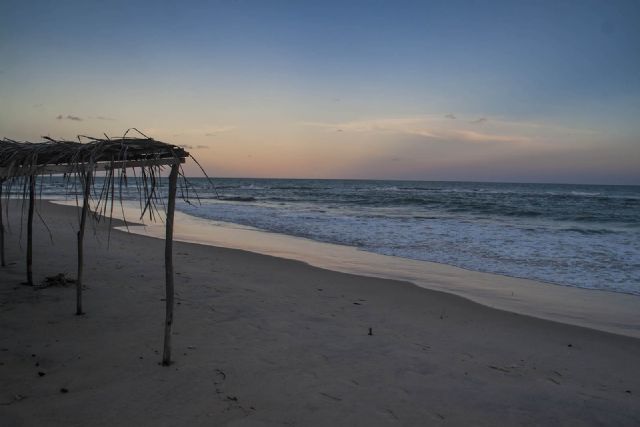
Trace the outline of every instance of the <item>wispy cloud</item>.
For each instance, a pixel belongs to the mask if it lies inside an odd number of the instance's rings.
[[[453,113],[448,113],[450,114],[446,114],[445,117],[446,118],[454,120],[457,118]]]
[[[70,120],[74,121],[95,120],[112,121],[117,120],[111,117],[103,116],[88,116],[84,118],[82,117],[68,114],[66,115],[60,114],[55,118],[58,120]],[[43,104],[37,104],[32,107],[37,109],[41,109],[44,107]]]
[[[409,129],[413,128],[424,120],[424,118],[414,117],[408,117],[404,118],[384,118],[354,121],[338,123],[310,122],[303,122],[302,125],[316,127],[326,128],[332,130],[341,130],[347,132],[408,132]]]
[[[460,139],[472,142],[493,142],[516,143],[524,143],[531,142],[532,138],[523,136],[511,135],[501,135],[493,133],[483,133],[472,131],[464,130],[460,130],[453,133],[452,134],[453,137],[457,137]]]
[[[80,117],[72,115],[68,115],[64,116],[61,114],[57,116],[56,119],[61,120],[65,119],[75,121],[82,121],[84,120]]]
[[[208,131],[203,135],[208,136],[216,136],[221,133],[229,132],[234,130],[237,128],[234,126],[220,126],[218,127],[208,128]]]
[[[182,144],[178,144],[179,147],[191,150],[196,149],[209,149],[210,147],[206,145],[198,145]]]
[[[542,124],[515,122],[484,117],[474,119],[465,117],[458,117],[448,114],[444,116],[432,115],[384,118],[337,123],[306,122],[301,125],[322,128],[332,131],[337,131],[380,134],[389,133],[412,135],[436,141],[449,142],[488,143],[547,145],[559,140],[571,130],[554,126],[546,126]],[[478,130],[478,124],[482,124],[482,131]],[[450,116],[457,117],[454,121]],[[575,133],[581,132],[575,129]]]
[[[237,129],[237,126],[225,125],[206,125],[208,126],[186,127],[148,127],[143,130],[146,134],[153,135],[159,138],[178,138],[191,141],[200,141],[206,137],[215,137],[221,134],[233,131]]]

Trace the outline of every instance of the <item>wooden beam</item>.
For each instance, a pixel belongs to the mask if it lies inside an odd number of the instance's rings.
[[[0,167],[0,179],[3,179],[16,177],[34,175],[44,175],[78,173],[88,168],[87,164],[79,163],[81,164],[68,164],[46,165],[13,169],[5,167]],[[157,166],[169,166],[184,163],[186,158],[172,158],[164,158],[141,160],[120,161],[95,163],[93,167],[94,172],[140,167]]]
[[[165,249],[165,277],[166,299],[166,312],[165,323],[164,346],[162,365],[167,366],[171,364],[171,336],[173,319],[174,297],[174,282],[173,259],[172,246],[173,248],[173,235],[175,204],[177,185],[177,181],[179,169],[179,164],[172,165],[169,177],[169,197],[167,209],[166,222]]]
[[[76,287],[76,315],[83,315],[82,302],[83,270],[83,242],[86,222],[87,214],[89,207],[89,200],[92,178],[91,167],[89,170],[84,176],[84,183],[83,202],[79,230],[77,234],[77,249],[78,253]]]

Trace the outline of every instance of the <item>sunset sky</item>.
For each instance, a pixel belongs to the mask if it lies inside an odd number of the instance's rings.
[[[41,135],[72,139],[78,134],[118,136],[132,126],[161,141],[186,145],[212,176],[405,179],[640,184],[640,2],[636,1],[335,1],[88,1],[4,1],[0,2],[0,137],[37,141]]]

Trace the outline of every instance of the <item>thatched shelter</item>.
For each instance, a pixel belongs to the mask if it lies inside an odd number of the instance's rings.
[[[76,315],[83,315],[82,302],[83,268],[83,241],[91,194],[96,194],[94,210],[96,216],[113,218],[114,200],[122,201],[122,187],[127,185],[127,169],[133,169],[135,185],[141,199],[141,217],[147,213],[152,217],[164,203],[159,198],[160,175],[164,167],[171,167],[168,179],[168,200],[166,206],[165,276],[166,290],[166,308],[163,365],[171,364],[171,334],[173,318],[174,293],[173,272],[173,230],[175,203],[179,177],[183,178],[180,184],[183,190],[188,190],[188,183],[181,168],[189,154],[181,147],[154,140],[136,130],[142,137],[127,137],[128,131],[121,138],[96,138],[79,136],[77,141],[56,140],[46,137],[39,143],[22,142],[6,139],[0,141],[0,256],[3,267],[5,265],[4,242],[4,228],[2,216],[2,188],[16,185],[22,188],[22,198],[28,200],[26,269],[27,283],[33,286],[32,261],[32,230],[36,192],[36,176],[41,175],[63,174],[82,184],[82,204],[77,242]],[[97,189],[96,172],[104,172],[102,183]]]

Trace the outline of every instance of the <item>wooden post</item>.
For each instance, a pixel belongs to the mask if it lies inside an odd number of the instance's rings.
[[[36,179],[34,175],[29,175],[29,202],[28,213],[27,236],[27,283],[29,286],[33,286],[32,264],[33,240],[33,220],[35,200],[35,185]]]
[[[76,286],[76,315],[83,315],[84,313],[82,309],[82,290],[83,282],[82,284],[83,268],[83,243],[86,221],[87,214],[89,207],[89,200],[92,176],[91,166],[85,174],[83,200],[79,230],[77,234],[77,248],[78,254]]]
[[[0,263],[2,267],[6,267],[5,252],[4,232],[3,215],[3,210],[2,197],[4,180],[0,180]]]
[[[179,164],[175,164],[171,166],[171,171],[169,177],[169,197],[167,210],[166,221],[165,256],[165,274],[166,296],[166,310],[164,340],[164,347],[162,365],[168,367],[171,363],[171,335],[173,319],[174,297],[174,284],[173,261],[172,251],[173,243],[173,232],[175,204]]]

